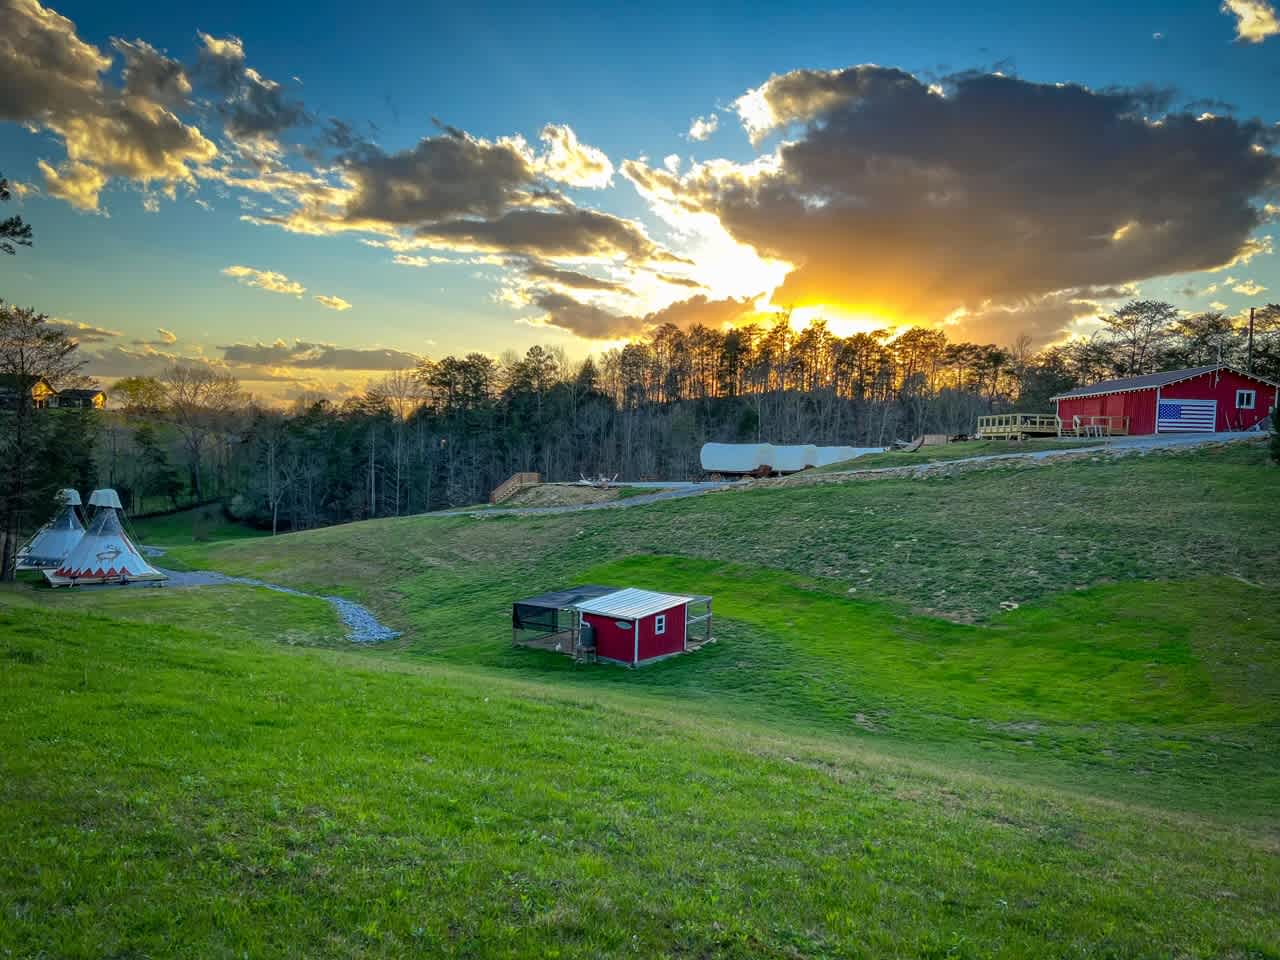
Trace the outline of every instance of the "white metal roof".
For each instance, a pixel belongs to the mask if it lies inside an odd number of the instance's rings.
[[[667,594],[635,588],[627,588],[602,596],[589,599],[575,605],[577,609],[583,612],[625,619],[635,619],[661,612],[675,606],[694,601],[693,597]]]

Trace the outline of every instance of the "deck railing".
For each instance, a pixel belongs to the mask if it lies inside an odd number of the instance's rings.
[[[490,504],[498,504],[510,498],[528,487],[538,485],[541,481],[540,474],[535,472],[516,473],[498,486],[491,494],[489,500]]]
[[[1061,432],[1061,421],[1056,415],[1046,414],[1013,413],[978,417],[977,434],[979,438],[994,439],[1014,439],[1027,436],[1058,436]]]
[[[1078,437],[1128,436],[1130,417],[1121,416],[1083,416],[1077,415],[1072,417],[1071,431]]]

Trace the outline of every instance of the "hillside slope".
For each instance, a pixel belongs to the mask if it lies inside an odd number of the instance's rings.
[[[717,494],[622,511],[541,517],[409,517],[279,537],[173,548],[171,560],[362,599],[405,635],[369,650],[345,648],[328,606],[245,586],[112,592],[0,589],[0,903],[0,954],[595,956],[1279,956],[1280,850],[1280,517],[1272,507],[1279,475],[1256,446],[1223,449],[988,470],[926,480],[883,480]],[[577,580],[713,593],[716,645],[634,672],[509,646],[512,599]]]

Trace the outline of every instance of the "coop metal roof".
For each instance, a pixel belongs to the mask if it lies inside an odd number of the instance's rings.
[[[574,605],[582,612],[625,619],[635,619],[658,613],[676,606],[694,601],[695,597],[667,594],[635,588],[628,588],[603,596],[583,601]]]
[[[577,603],[599,597],[617,593],[618,587],[587,584],[549,592],[517,601],[516,606],[561,610],[573,608]]]

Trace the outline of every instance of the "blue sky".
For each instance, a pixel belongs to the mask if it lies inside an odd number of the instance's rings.
[[[1274,164],[1261,170],[1248,151],[1273,159],[1280,111],[1280,36],[1270,36],[1267,0],[1243,0],[1249,20],[1209,2],[1037,5],[1002,3],[723,5],[442,5],[300,3],[126,4],[0,0],[12,39],[0,59],[94,49],[114,62],[67,90],[55,59],[22,73],[12,104],[0,96],[0,171],[24,188],[12,208],[36,227],[36,246],[0,264],[0,295],[85,328],[84,345],[104,379],[187,359],[233,369],[259,394],[355,387],[416,355],[559,344],[576,357],[640,334],[655,322],[744,322],[753,310],[795,304],[799,318],[827,316],[841,332],[907,322],[943,325],[952,335],[1004,343],[1025,332],[1040,344],[1088,330],[1087,313],[1131,294],[1165,298],[1190,311],[1276,301],[1280,281],[1267,206],[1277,204]],[[975,116],[961,104],[992,114],[987,139],[1008,139],[994,164],[1024,150],[1035,170],[1042,143],[1019,141],[1019,104],[1060,84],[1171,93],[1144,122],[1185,111],[1217,115],[1179,138],[1157,129],[1152,144],[1115,160],[1117,190],[1152,194],[1112,224],[1102,209],[1054,248],[1055,220],[1020,217],[1060,181],[1037,181],[996,196],[976,147],[951,167],[943,134],[926,126]],[[123,55],[112,38],[149,43],[148,64],[171,58],[191,83],[179,101],[150,88],[120,108]],[[606,215],[582,226],[582,250],[526,236],[513,246],[503,216],[536,211],[552,232],[584,210]],[[1107,104],[1120,120],[1089,123],[1097,144],[1080,155],[1112,158],[1141,126],[1133,106]],[[157,143],[127,143],[128,129],[75,144],[76,132],[127,109],[153,119]],[[252,165],[316,177],[311,192],[244,188]],[[1066,171],[1055,217],[1100,197],[1108,184]],[[233,131],[232,109],[258,92],[269,106],[297,105],[297,123],[264,114]],[[735,102],[754,89],[772,119],[753,145]],[[1096,251],[1071,269],[1038,271],[1037,264],[1067,261],[1103,224],[1117,255]],[[529,170],[488,184],[492,167],[455,168],[456,148]],[[462,199],[427,216],[391,203],[407,189],[420,200],[455,190]],[[158,109],[217,155],[174,152]],[[981,254],[931,238],[963,234],[953,203],[973,216]],[[568,166],[553,167],[545,124],[571,129]],[[39,162],[74,178],[105,181],[92,197],[49,181]],[[341,119],[363,143],[345,150],[322,140],[329,117]],[[1021,244],[1008,230],[1026,228],[1034,255],[986,269]],[[1004,74],[1004,87],[955,84],[963,71]],[[885,72],[846,70],[865,63],[900,70],[920,85],[907,92]],[[1196,157],[1140,177],[1153,152]],[[1066,119],[1093,110],[1088,98],[1046,105]],[[689,138],[691,120],[716,116],[718,127],[705,141]],[[866,238],[872,222],[903,248],[882,252]],[[503,225],[483,241],[456,239],[479,222]],[[918,186],[942,177],[944,200],[920,201]],[[948,120],[916,96],[933,83]],[[871,157],[877,174],[851,179],[844,172]],[[322,179],[341,192],[307,207]],[[288,279],[279,281],[224,271],[243,266]],[[393,262],[396,254],[435,262],[421,268]],[[907,138],[896,124],[919,126],[927,135]],[[350,308],[331,310],[315,297],[338,298]],[[897,183],[883,169],[910,169]],[[895,208],[912,229],[896,230]],[[1242,225],[1246,204],[1260,213]]]

